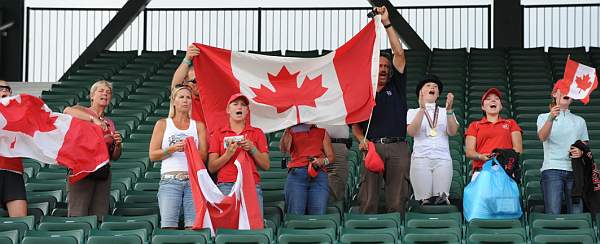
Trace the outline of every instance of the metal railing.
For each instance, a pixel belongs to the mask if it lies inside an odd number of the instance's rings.
[[[544,5],[531,5],[523,6],[524,28],[524,47],[577,47],[582,46],[586,47],[595,46],[600,46],[600,3],[596,4]]]
[[[271,51],[276,50],[332,50],[344,43],[357,33],[369,20],[366,15],[370,8],[250,8],[228,9],[145,9],[108,49],[113,51],[146,50],[150,51],[185,50],[190,43],[195,42],[233,50]],[[108,23],[119,9],[27,8],[26,38],[25,79],[29,81],[55,81],[62,75]],[[476,6],[445,6],[403,7],[397,8],[414,30],[420,35],[430,48],[491,48],[491,5],[478,5]],[[389,48],[385,32],[382,28],[381,48]]]

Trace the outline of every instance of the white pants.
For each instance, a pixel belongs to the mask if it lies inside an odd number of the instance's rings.
[[[410,179],[416,200],[421,200],[429,198],[433,196],[438,196],[445,192],[448,197],[451,185],[453,172],[452,160],[448,159],[434,159],[419,157],[411,157]]]

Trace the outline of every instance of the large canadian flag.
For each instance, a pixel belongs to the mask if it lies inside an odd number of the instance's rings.
[[[263,229],[263,221],[260,207],[256,191],[256,187],[250,166],[251,161],[248,160],[249,154],[242,150],[238,154],[234,163],[237,169],[237,178],[229,194],[224,195],[214,183],[211,178],[203,162],[200,158],[194,138],[190,137],[185,140],[185,152],[188,163],[188,168],[194,203],[196,210],[196,218],[193,227],[195,229],[209,228],[214,235],[216,229],[222,228],[233,229]]]
[[[56,164],[61,165],[71,170],[69,182],[74,183],[109,162],[108,150],[104,141],[102,129],[98,126],[88,122],[74,118],[69,115],[52,112],[41,99],[26,93],[14,96],[0,99],[0,156],[7,157],[22,157],[31,158],[47,164]]]
[[[574,99],[579,99],[586,105],[589,101],[589,97],[592,91],[596,89],[598,85],[598,79],[595,68],[591,67],[578,63],[574,61],[569,58],[566,63],[563,80],[562,79],[563,84],[560,86],[563,93]]]
[[[306,123],[328,125],[343,125],[367,120],[375,104],[374,98],[378,75],[379,61],[379,16],[377,16],[349,41],[337,49],[321,57],[311,58],[276,57],[225,50],[201,44],[195,44],[200,50],[200,54],[193,59],[203,109],[209,131],[213,131],[228,121],[225,111],[228,97],[236,93],[242,93],[250,99],[250,121],[252,126],[260,128],[265,132],[277,131],[299,123]]]

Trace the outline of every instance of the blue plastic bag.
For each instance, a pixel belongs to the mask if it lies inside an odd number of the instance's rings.
[[[477,218],[482,219],[516,219],[521,217],[522,213],[520,202],[520,193],[517,185],[505,172],[498,162],[494,158],[489,160],[484,164],[480,173],[475,180],[470,182],[464,189],[463,202],[464,216],[467,221]]]

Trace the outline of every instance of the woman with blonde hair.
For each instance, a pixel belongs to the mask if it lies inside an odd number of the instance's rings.
[[[108,213],[109,205],[109,198],[111,182],[110,171],[110,164],[107,164],[76,183],[68,185],[69,190],[67,195],[68,201],[68,216],[81,216],[96,215],[101,218]],[[120,159],[122,148],[122,138],[120,134],[116,129],[113,121],[105,116],[105,110],[110,104],[112,97],[112,92],[113,88],[111,83],[105,80],[96,81],[91,87],[90,92],[90,107],[86,107],[79,105],[65,108],[64,113],[83,120],[89,121],[103,128],[106,145],[108,149],[111,161]]]
[[[168,118],[158,120],[154,128],[149,147],[149,154],[150,160],[155,161],[162,160],[161,167],[161,179],[159,184],[158,197],[159,208],[161,217],[161,228],[168,229],[177,229],[178,227],[180,213],[183,209],[184,217],[184,225],[186,229],[191,228],[194,222],[195,216],[195,212],[189,179],[187,161],[184,151],[184,140],[188,137],[193,137],[197,143],[200,155],[204,162],[207,158],[207,152],[206,129],[204,123],[190,119],[190,114],[192,99],[192,90],[187,86],[176,86],[171,93],[170,113]]]

